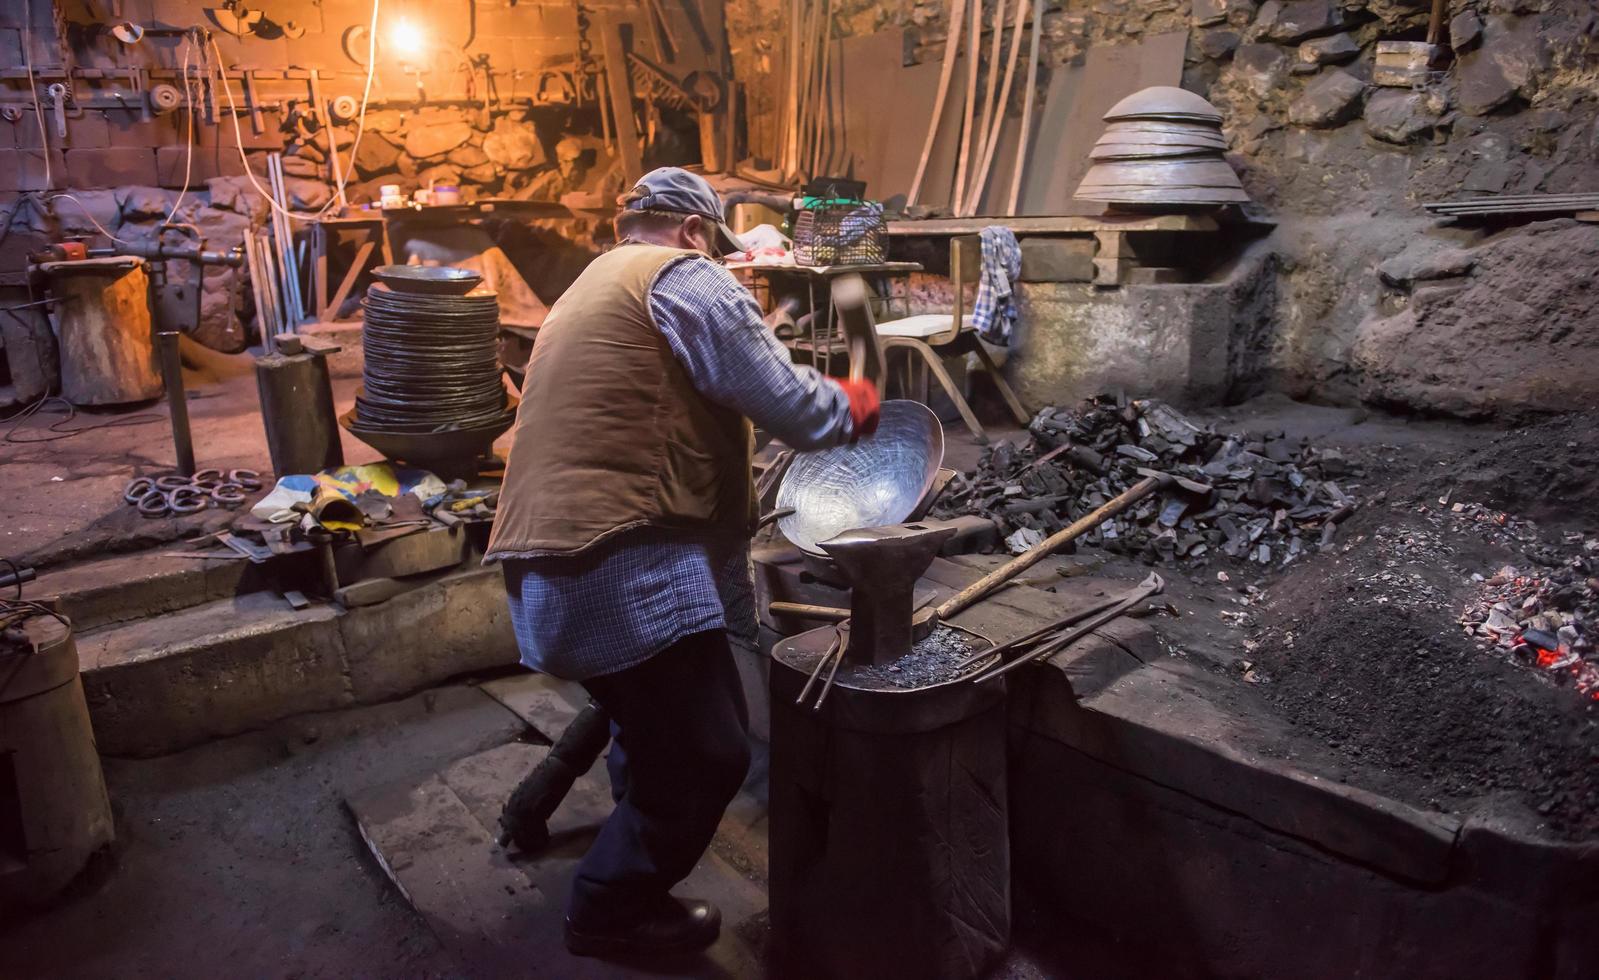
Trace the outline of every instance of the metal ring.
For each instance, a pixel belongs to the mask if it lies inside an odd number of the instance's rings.
[[[199,490],[208,492],[226,484],[227,481],[221,478],[219,473],[218,478],[202,480],[198,478],[194,479],[191,485],[195,488]]]
[[[227,476],[228,482],[237,484],[247,491],[252,491],[261,489],[263,485],[260,474],[256,471],[242,468],[231,470]]]
[[[167,502],[168,506],[174,514],[185,514],[194,513],[204,509],[207,505],[208,499],[204,492],[196,488],[190,487],[181,487],[173,489],[167,496]]]
[[[146,517],[163,517],[170,511],[166,493],[158,489],[151,489],[137,501],[136,505],[139,513]]]
[[[190,477],[178,475],[167,475],[155,479],[155,487],[164,490],[173,490],[192,486],[192,481]]]
[[[223,483],[209,490],[211,499],[227,507],[235,507],[245,502],[246,495],[243,487],[235,483]]]
[[[223,480],[225,475],[223,470],[215,468],[207,468],[199,471],[191,477],[191,482],[197,485],[206,481],[219,481]]]
[[[131,481],[126,487],[123,494],[124,501],[131,504],[136,504],[151,491],[155,489],[153,480],[147,477],[139,477]]]

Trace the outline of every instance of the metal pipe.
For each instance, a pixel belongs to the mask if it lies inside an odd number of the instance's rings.
[[[166,389],[178,472],[184,476],[192,476],[197,472],[181,367],[178,332],[164,330],[157,333],[159,343],[162,371]]]

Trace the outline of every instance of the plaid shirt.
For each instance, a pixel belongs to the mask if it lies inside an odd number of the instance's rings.
[[[755,611],[747,540],[644,526],[621,534],[575,556],[516,557],[490,554],[489,561],[502,557],[514,630],[527,667],[574,681],[616,672],[642,662],[688,634],[723,627],[736,639],[754,644]],[[848,401],[841,389],[813,369],[792,364],[787,350],[765,325],[754,299],[728,270],[708,260],[691,257],[671,264],[658,275],[650,297],[651,315],[694,386],[704,397],[741,413],[793,448],[807,450],[838,444],[851,434]]]
[[[1008,344],[1017,314],[1012,286],[1020,274],[1021,254],[1015,235],[1005,226],[993,225],[981,229],[980,236],[982,264],[980,278],[970,318],[974,328],[983,340],[999,345]]]

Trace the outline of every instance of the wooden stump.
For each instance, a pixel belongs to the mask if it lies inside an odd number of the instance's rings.
[[[39,268],[49,277],[51,291],[59,300],[56,311],[60,343],[62,395],[75,405],[114,405],[151,400],[163,394],[164,386],[156,364],[147,275],[142,261],[124,256],[69,262],[46,263]]]

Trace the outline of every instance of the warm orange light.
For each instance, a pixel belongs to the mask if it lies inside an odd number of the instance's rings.
[[[425,33],[420,25],[407,18],[400,18],[393,22],[389,30],[389,41],[396,52],[402,56],[414,57],[423,53],[427,45]]]

